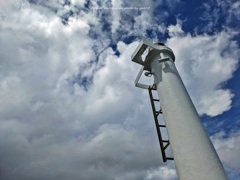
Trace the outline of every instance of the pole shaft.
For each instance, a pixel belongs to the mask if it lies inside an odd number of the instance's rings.
[[[186,180],[226,180],[227,178],[224,169],[216,152],[207,134],[196,110],[181,79],[173,61],[171,61],[171,56],[169,61],[159,62],[159,54],[149,60],[150,68],[151,71],[154,75],[155,82],[161,105],[165,121],[172,150],[179,179]],[[166,57],[168,54],[161,54]]]

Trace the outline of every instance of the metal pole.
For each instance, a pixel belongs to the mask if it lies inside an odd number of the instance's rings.
[[[161,50],[150,49],[146,58],[146,65],[150,71],[154,76],[155,83],[159,97],[163,113],[172,150],[179,179],[186,180],[226,180],[227,178],[224,169],[216,152],[207,134],[196,110],[193,104],[177,70],[174,63],[174,56],[172,51],[162,44],[158,44],[159,49],[164,48]]]

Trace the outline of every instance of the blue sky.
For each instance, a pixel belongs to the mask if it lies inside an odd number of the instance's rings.
[[[46,179],[50,180],[61,179],[113,179],[117,180],[126,179],[142,179],[149,180],[160,179],[173,180],[177,179],[175,167],[173,162],[162,163],[161,156],[149,100],[148,92],[134,87],[134,81],[141,66],[131,62],[131,55],[141,40],[147,38],[163,42],[172,49],[176,57],[175,63],[202,120],[222,162],[229,178],[233,180],[240,178],[240,117],[239,113],[240,103],[239,81],[240,77],[239,61],[240,49],[240,37],[239,33],[240,23],[240,2],[232,0],[184,1],[179,0],[163,1],[148,1],[104,0],[100,1],[78,0],[1,0],[0,6],[0,179],[6,180],[19,179],[25,180],[36,179]]]

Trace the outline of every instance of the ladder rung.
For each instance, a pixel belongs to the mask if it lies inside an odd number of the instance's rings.
[[[174,160],[174,158],[170,157],[166,157],[167,160]]]
[[[162,142],[169,143],[169,140],[162,140]]]
[[[159,127],[166,127],[166,125],[159,125]]]
[[[159,99],[153,99],[153,101],[159,101]]]

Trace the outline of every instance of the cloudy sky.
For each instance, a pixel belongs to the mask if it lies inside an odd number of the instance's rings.
[[[240,2],[236,0],[197,0],[193,1],[171,0],[128,1],[124,0],[0,0],[0,180],[7,180],[114,180],[153,180],[157,179],[176,180],[177,176],[173,161],[163,164],[147,91],[134,87],[134,81],[141,66],[131,62],[131,55],[141,39],[148,38],[164,42],[174,51],[176,58],[176,65],[223,164],[230,180],[240,179],[240,90],[239,86],[240,74],[239,64],[240,56],[240,37],[239,33],[240,23]]]

